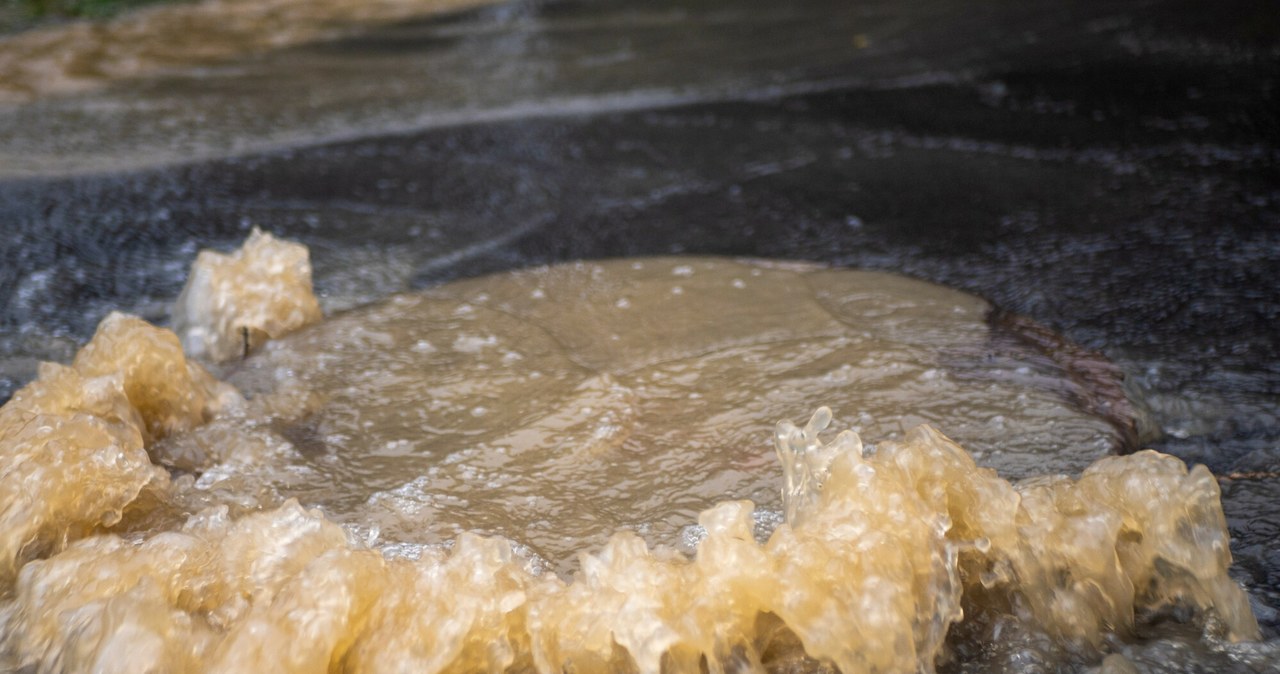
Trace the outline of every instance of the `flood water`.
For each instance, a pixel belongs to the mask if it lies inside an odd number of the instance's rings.
[[[252,423],[267,452],[278,438],[299,452],[237,477],[249,486],[188,498],[122,528],[170,530],[198,506],[226,505],[233,521],[192,514],[187,533],[213,548],[291,523],[314,529],[317,549],[338,550],[353,535],[391,561],[391,574],[359,554],[328,572],[375,583],[432,583],[401,565],[465,547],[467,564],[500,554],[462,531],[513,540],[517,562],[493,561],[547,615],[586,621],[561,590],[532,588],[583,572],[577,552],[599,553],[615,530],[689,556],[700,540],[731,540],[744,515],[763,555],[786,556],[765,539],[783,519],[771,424],[833,407],[833,431],[856,425],[867,443],[898,440],[913,423],[928,421],[1006,479],[1078,472],[1109,452],[1151,447],[1216,475],[1234,562],[1229,575],[1244,588],[1263,641],[1243,648],[1151,616],[1133,633],[1074,650],[1026,628],[1001,651],[980,618],[952,629],[944,669],[982,672],[1096,668],[1103,652],[1121,653],[1140,671],[1270,671],[1280,649],[1280,446],[1280,114],[1275,99],[1280,21],[1264,2],[994,2],[706,2],[514,2],[443,14],[405,6],[333,32],[300,28],[296,39],[247,40],[213,56],[166,51],[171,35],[126,69],[78,72],[75,87],[46,91],[5,82],[14,95],[0,109],[0,399],[35,378],[38,360],[69,362],[109,310],[127,311],[164,326],[198,249],[238,247],[254,224],[309,246],[321,305],[333,318],[213,372],[258,400],[294,401],[274,387],[319,390],[324,398]],[[884,326],[843,317],[833,326],[792,316],[828,281],[796,281],[803,272],[705,256],[737,256],[896,272],[955,288],[981,318],[943,330],[950,342],[923,347]],[[643,257],[600,266],[612,286],[547,318],[520,313],[534,303],[503,296],[540,287],[526,275],[443,284],[552,263]],[[721,331],[609,322],[626,294],[606,289],[640,284],[660,317],[682,299],[736,307],[734,279],[750,287],[750,314]],[[583,447],[615,426],[635,429],[614,448],[627,458],[596,474],[515,450],[555,438]],[[208,443],[180,434],[153,452],[178,490],[216,482]],[[387,391],[430,391],[450,426],[425,429],[361,400]],[[566,475],[524,527],[509,518],[522,474]],[[97,539],[41,573],[74,575],[75,564],[142,564],[118,543]],[[887,361],[912,371],[912,396],[871,398],[842,382],[873,380]],[[818,644],[800,616],[770,603],[769,588],[754,605]],[[357,358],[344,360],[335,343],[383,320],[407,324],[373,329]],[[729,498],[755,501],[754,515],[721,511],[699,530],[698,514]],[[644,497],[609,490],[654,473],[674,475]],[[442,380],[406,384],[379,367],[439,370]],[[451,381],[447,371],[489,359],[497,375]],[[568,268],[570,297],[595,286],[591,268]],[[290,496],[326,514],[320,525],[280,506]],[[209,647],[205,660],[229,666],[249,653]],[[673,445],[649,474],[640,448]],[[559,389],[529,382],[523,366],[561,378]],[[758,649],[770,626],[734,627]],[[426,601],[385,611],[417,613],[447,615]],[[2,65],[32,52],[0,41]],[[612,350],[578,334],[634,339]],[[944,577],[915,598],[947,596]],[[339,460],[351,442],[379,451]],[[733,448],[704,462],[692,447]],[[388,304],[357,308],[405,291],[425,291]],[[142,589],[129,595],[137,611],[154,599]],[[152,560],[169,559],[165,540],[148,548]],[[555,333],[556,320],[597,330]],[[234,518],[263,507],[278,520]],[[224,630],[243,614],[224,604]],[[204,434],[248,432],[213,423]],[[586,407],[617,419],[573,416]],[[777,320],[787,343],[766,337]]]

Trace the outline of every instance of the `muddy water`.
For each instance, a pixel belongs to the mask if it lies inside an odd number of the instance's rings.
[[[153,75],[169,70],[214,65],[231,58],[356,31],[362,26],[442,13],[483,4],[483,0],[377,0],[361,2],[346,0],[273,0],[253,2],[242,0],[208,0],[137,10],[107,22],[81,21],[32,30],[4,38],[0,56],[0,101],[13,102],[102,88],[118,80]]]
[[[391,0],[369,3],[346,0],[223,0],[126,16],[105,27],[86,25],[9,38],[0,56],[0,89],[7,85],[15,102],[34,92],[25,105],[0,105],[0,176],[40,176],[100,172],[240,154],[374,134],[491,121],[661,108],[681,104],[858,86],[895,87],[915,79],[920,64],[900,56],[906,44],[929,39],[943,48],[948,67],[965,68],[972,60],[955,36],[986,26],[984,18],[945,3],[917,3],[917,21],[903,22],[894,2],[856,8],[831,0],[820,0],[777,6],[714,2],[495,3],[479,11],[428,21],[432,8],[460,8],[477,0]],[[406,19],[373,32],[359,30],[362,21],[346,23],[347,41],[315,41],[344,31],[331,25],[367,14]],[[1054,25],[1054,14],[1028,7],[1015,13],[1035,26]],[[209,35],[204,41],[186,40],[189,34]],[[955,78],[947,73],[927,73],[945,81]],[[875,47],[866,46],[866,35],[876,34]]]
[[[652,545],[687,546],[698,513],[727,498],[755,501],[765,532],[779,511],[777,463],[764,440],[790,409],[810,410],[824,404],[842,412],[841,422],[873,438],[894,439],[921,423],[932,423],[1014,476],[1079,470],[1116,446],[1118,433],[1104,420],[1078,411],[1062,397],[1062,383],[1025,355],[992,366],[986,303],[945,289],[881,273],[793,269],[694,258],[583,264],[447,286],[335,317],[320,327],[272,344],[228,379],[243,391],[288,400],[271,423],[307,461],[275,467],[256,479],[317,506],[391,544],[448,542],[463,531],[482,531],[518,541],[559,572],[569,572],[579,551],[601,545],[618,529],[637,531]]]
[[[1221,647],[1194,622],[1144,621],[1132,639],[1107,641],[1140,671],[1267,671],[1272,668],[1280,597],[1276,502],[1280,495],[1276,310],[1280,275],[1275,86],[1278,54],[1274,14],[1247,0],[1206,7],[1189,0],[962,3],[945,1],[734,3],[517,2],[442,20],[417,20],[325,41],[222,58],[193,70],[178,62],[161,75],[104,79],[106,86],[0,107],[0,174],[0,202],[0,398],[35,378],[39,359],[69,363],[107,312],[121,308],[164,324],[199,248],[238,246],[255,223],[310,244],[321,302],[330,312],[461,277],[576,259],[686,253],[797,259],[902,272],[976,293],[1068,336],[1062,343],[1019,330],[997,334],[992,355],[972,371],[1065,391],[1065,406],[1102,416],[1115,396],[1089,397],[1100,360],[1068,367],[1082,351],[1105,354],[1154,414],[1157,450],[1209,467],[1220,483],[1235,562],[1230,573],[1246,587],[1267,642],[1255,650]],[[1096,666],[1097,656],[1065,661],[1039,632],[1005,623],[997,642],[959,624],[951,632],[961,671]],[[325,448],[304,423],[264,428],[261,442]],[[189,449],[170,455],[193,479],[208,456]],[[1044,460],[1072,471],[1085,463],[1069,449]],[[836,406],[836,427],[864,425],[854,412]],[[973,445],[979,464],[1009,471]],[[808,410],[778,413],[800,421]],[[156,471],[138,463],[140,480]]]
[[[232,388],[184,357],[175,334],[119,314],[111,315],[69,367],[50,365],[1,410],[4,589],[1,652],[10,665],[62,671],[245,671],[253,669],[379,671],[785,671],[904,672],[973,657],[1016,634],[1016,659],[1060,665],[1094,661],[1169,612],[1204,630],[1207,647],[1237,659],[1269,657],[1244,642],[1260,636],[1245,594],[1227,574],[1231,555],[1216,482],[1208,471],[1153,452],[1096,460],[1118,444],[1114,426],[1070,406],[1032,360],[974,367],[992,352],[991,307],[978,298],[899,276],[789,263],[670,258],[575,264],[466,281],[350,311],[275,341],[226,370]],[[240,254],[201,257],[182,301],[190,334],[199,332],[199,310],[216,311],[238,297],[196,292],[231,261],[257,259],[266,276],[242,283],[237,305],[253,321],[257,304],[287,309],[311,290],[292,283],[291,246],[255,233]],[[819,400],[857,411],[856,425],[830,439],[831,410],[820,406],[804,428],[779,421],[769,455],[770,420]],[[987,461],[1016,472],[1084,468],[1079,480],[1045,474],[1013,486],[921,421],[949,428]]]

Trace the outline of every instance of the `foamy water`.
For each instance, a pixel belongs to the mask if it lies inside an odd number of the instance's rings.
[[[898,276],[793,264],[673,258],[567,265],[466,281],[347,312],[256,348],[259,353],[214,368],[228,384],[182,353],[177,335],[123,315],[111,315],[70,366],[51,365],[0,410],[0,632],[7,663],[47,671],[789,671],[920,672],[1014,642],[1061,667],[1096,664],[1159,620],[1186,623],[1214,650],[1259,636],[1245,595],[1229,576],[1230,554],[1217,483],[1208,471],[1153,452],[1108,457],[1116,427],[1074,408],[1027,363],[974,367],[992,354],[984,301]],[[1010,483],[931,426],[907,428],[928,421],[1027,479]],[[1065,454],[1084,469],[1077,478],[1039,474]],[[773,422],[819,409],[803,427]],[[186,294],[187,329],[202,316]]]

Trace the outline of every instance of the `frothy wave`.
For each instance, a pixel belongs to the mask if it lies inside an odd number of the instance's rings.
[[[333,320],[334,336],[311,332],[281,343],[261,360],[277,388],[246,398],[182,353],[177,335],[120,313],[109,316],[70,366],[46,365],[0,412],[0,664],[46,671],[390,671],[685,672],[796,671],[929,672],[963,646],[996,644],[1013,632],[1034,637],[1052,657],[1093,663],[1151,619],[1172,614],[1226,640],[1257,639],[1259,631],[1244,593],[1228,575],[1231,557],[1217,482],[1207,470],[1151,451],[1100,459],[1074,480],[1052,474],[1012,484],[928,424],[870,446],[853,429],[823,440],[833,412],[822,406],[803,427],[779,421],[774,436],[781,477],[782,522],[762,540],[751,501],[723,499],[697,516],[701,534],[686,552],[621,530],[600,547],[579,546],[574,572],[559,576],[518,540],[464,530],[446,546],[419,546],[411,556],[377,544],[377,535],[284,496],[289,467],[322,426],[316,415],[351,416],[333,429],[372,426],[473,439],[492,421],[471,399],[511,391],[515,430],[485,440],[466,458],[534,470],[553,494],[586,463],[608,466],[629,443],[686,436],[634,436],[646,411],[639,399],[674,386],[690,408],[729,380],[702,376],[761,364],[764,355],[788,358],[781,371],[818,367],[838,392],[848,388],[830,354],[855,354],[834,315],[878,320],[901,340],[951,334],[969,300],[896,277],[852,276],[807,267],[661,261],[532,273],[441,290],[467,302],[407,296]],[[707,309],[767,275],[755,299],[788,309],[776,323]],[[311,358],[350,396],[374,399],[365,417],[296,372]],[[392,497],[411,500],[435,479],[414,478],[402,489],[368,497],[357,515]],[[378,447],[345,450],[383,461],[415,454],[395,437]],[[656,484],[690,465],[655,452],[646,456]],[[811,333],[825,340],[811,355],[796,355],[796,335]],[[703,435],[727,432],[735,415],[700,420]],[[407,372],[427,364],[443,370],[443,378],[415,384]],[[402,393],[438,407],[431,415],[395,404]],[[253,473],[275,453],[286,455],[284,472]],[[571,289],[585,287],[592,296],[575,319]],[[439,480],[479,479],[481,468],[466,467]],[[929,369],[907,385],[916,390],[943,377]],[[406,425],[406,409],[434,424],[453,428]],[[502,303],[514,296],[538,300],[521,311]],[[408,508],[398,521],[432,517],[430,510]],[[827,309],[807,305],[816,286]],[[868,302],[893,287],[884,304]],[[711,333],[718,348],[698,346]]]

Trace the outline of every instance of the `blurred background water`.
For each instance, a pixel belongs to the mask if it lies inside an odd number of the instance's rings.
[[[32,377],[39,359],[67,360],[108,310],[122,308],[163,324],[198,248],[235,246],[255,224],[311,246],[318,290],[330,312],[451,279],[570,259],[679,253],[800,259],[900,272],[977,293],[1116,361],[1162,431],[1152,447],[1210,467],[1220,477],[1237,566],[1268,639],[1280,628],[1280,173],[1280,10],[1268,1],[1086,0],[1080,2],[915,0],[759,2],[566,0],[502,3],[416,16],[413,8],[369,16],[312,14],[293,23],[297,40],[235,36],[215,55],[136,47],[148,33],[128,15],[85,36],[54,25],[38,50],[28,32],[0,43],[0,159],[0,401]],[[119,69],[77,69],[49,55],[85,39]],[[43,73],[76,86],[47,92],[28,86]]]

